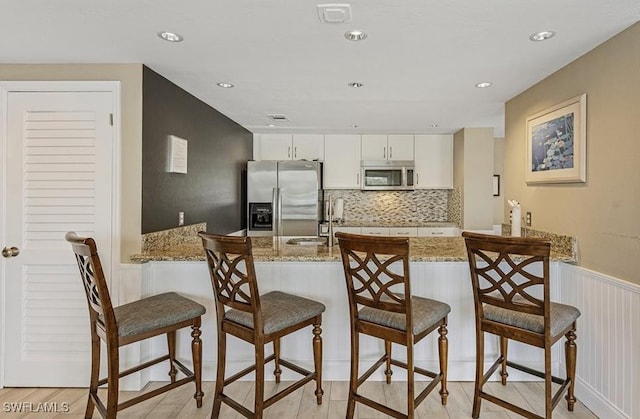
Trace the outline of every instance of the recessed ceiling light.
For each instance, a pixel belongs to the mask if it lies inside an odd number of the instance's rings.
[[[532,41],[543,41],[551,38],[555,36],[555,32],[551,31],[541,31],[530,35],[529,39]]]
[[[180,35],[175,33],[169,32],[159,32],[157,35],[161,38],[167,41],[172,42],[181,42],[184,38]]]
[[[224,88],[232,88],[235,86],[231,83],[225,82],[221,82],[217,83],[217,86]]]
[[[354,88],[358,88],[363,86],[365,84],[361,82],[351,82],[347,84],[349,85],[347,86]]]
[[[271,127],[275,127],[275,125],[273,124],[269,124],[266,126],[273,128]]]
[[[491,86],[493,84],[490,82],[481,82],[474,85],[478,88],[487,88]]]
[[[345,38],[351,41],[359,41],[363,40],[367,38],[367,34],[365,32],[358,30],[351,30],[353,31],[349,31],[344,34]]]

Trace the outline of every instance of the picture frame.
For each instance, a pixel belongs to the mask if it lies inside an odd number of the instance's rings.
[[[526,143],[525,180],[527,184],[586,182],[586,93],[529,116],[526,120]]]
[[[500,196],[500,175],[498,174],[494,174],[493,177],[493,196]]]

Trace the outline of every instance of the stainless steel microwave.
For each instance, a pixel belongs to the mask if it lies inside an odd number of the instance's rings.
[[[414,161],[361,161],[361,177],[362,181],[361,190],[414,190]]]

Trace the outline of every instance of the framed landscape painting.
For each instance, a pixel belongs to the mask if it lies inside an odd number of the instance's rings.
[[[528,184],[543,183],[555,183],[586,182],[586,93],[569,100],[530,116],[526,119],[526,170],[525,179]]]

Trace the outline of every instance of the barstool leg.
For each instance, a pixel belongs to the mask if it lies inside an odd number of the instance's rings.
[[[177,369],[174,364],[175,357],[176,335],[176,331],[172,331],[167,333],[167,340],[169,359],[170,369],[168,374],[170,377],[171,384],[176,382]]]
[[[192,342],[191,346],[192,352],[193,369],[196,389],[194,396],[196,403],[198,409],[202,407],[203,392],[202,389],[202,345],[200,337],[201,333],[200,327],[201,323],[200,316],[194,320],[191,334],[192,338]],[[174,331],[173,336],[175,343],[175,333]]]
[[[217,365],[217,371],[215,387],[213,408],[212,410],[211,419],[217,419],[219,416],[222,401],[221,397],[223,393],[224,385],[226,361],[226,334],[219,326],[218,331],[218,346],[217,350],[218,354]]]
[[[552,381],[551,358],[551,349],[550,345],[544,347],[545,359],[545,364],[544,368],[545,376],[545,419],[552,419],[553,402],[552,404]]]
[[[357,391],[359,355],[359,334],[352,324],[351,331],[351,365],[350,380],[348,402],[346,417],[348,419],[353,419],[355,412],[355,401],[354,397]]]
[[[507,365],[508,343],[508,338],[504,337],[505,336],[500,336],[500,349],[502,361],[501,364],[501,373],[500,371],[501,381],[502,385],[506,385],[507,381],[508,374],[507,369]]]
[[[107,381],[107,398],[106,415],[105,419],[116,419],[118,404],[119,380],[119,354],[117,345],[114,347],[107,344],[108,359],[107,366],[108,370]]]
[[[444,323],[438,328],[439,336],[438,342],[440,371],[442,375],[441,388],[440,392],[442,405],[446,405],[447,403],[449,393],[447,387],[447,376],[448,354],[448,340],[447,335],[448,333],[446,319],[445,317]]]
[[[481,405],[480,393],[482,389],[482,384],[484,372],[484,332],[480,330],[476,332],[476,372],[474,393],[472,415],[473,419],[478,419]]]
[[[385,340],[385,345],[386,367],[385,373],[386,379],[386,383],[389,384],[391,383],[392,370],[391,369],[392,343],[388,340]]]
[[[280,384],[281,378],[280,357],[280,338],[276,338],[273,342],[274,358],[275,356],[274,362],[275,366],[274,370],[275,382]]]
[[[576,338],[575,332],[576,328],[575,323],[572,329],[566,335],[567,340],[565,343],[566,373],[567,377],[570,381],[567,392],[566,399],[568,403],[568,410],[573,412],[576,399],[574,394],[575,382],[576,362],[577,350],[577,346],[575,342]]]
[[[407,419],[414,419],[415,409],[415,392],[414,379],[415,375],[414,366],[414,359],[413,352],[414,342],[413,335],[411,332],[407,332],[407,343],[406,347],[407,355],[407,362],[406,360],[407,368]]]
[[[95,406],[94,397],[97,396],[100,365],[100,338],[92,331],[91,348],[91,373],[89,391],[88,399],[84,419],[89,419],[92,417]]]
[[[255,372],[255,389],[254,412],[254,419],[263,419],[264,401],[264,359],[265,361],[264,352],[264,341],[260,339],[255,342],[255,363],[256,367]]]
[[[317,404],[320,405],[322,404],[322,399],[324,392],[322,388],[322,362],[323,354],[322,339],[321,334],[322,330],[320,326],[320,322],[318,319],[318,323],[313,325],[313,342],[314,364],[316,376],[316,389],[315,393],[317,400]]]

